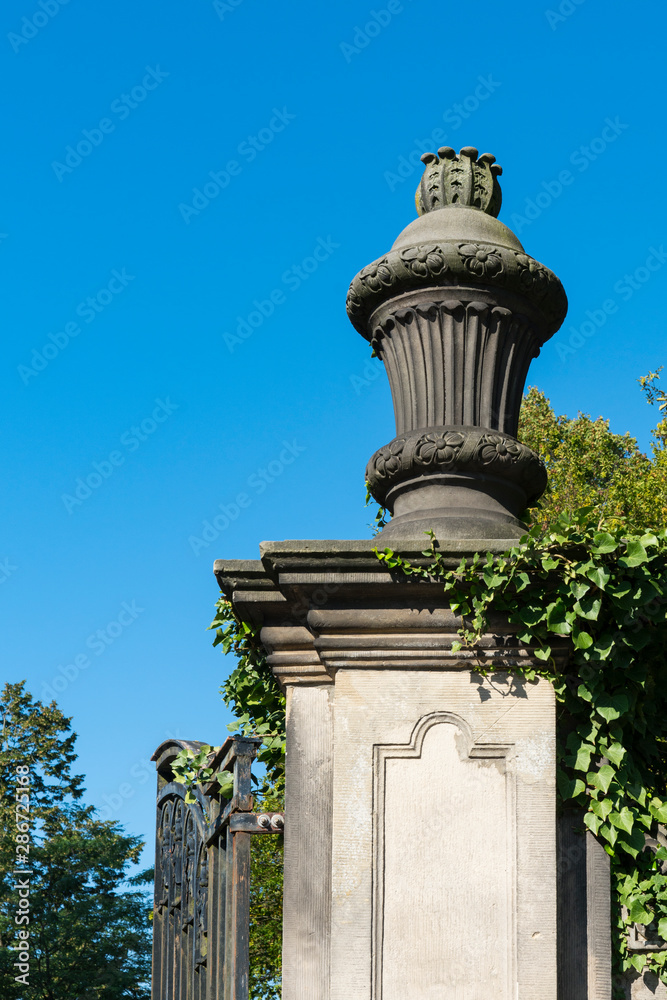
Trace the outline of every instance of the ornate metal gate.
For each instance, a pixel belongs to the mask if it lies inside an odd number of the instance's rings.
[[[153,755],[158,773],[156,844],[152,1000],[248,1000],[249,959],[250,839],[253,834],[282,832],[284,820],[282,813],[254,814],[251,787],[251,766],[261,740],[230,736],[211,762],[214,771],[227,770],[233,773],[233,795],[230,801],[222,797],[216,780],[196,789],[193,804],[185,803],[186,788],[174,780],[172,762],[185,747],[197,753],[204,743],[168,740]]]

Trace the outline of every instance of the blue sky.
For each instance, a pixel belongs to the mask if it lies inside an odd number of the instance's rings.
[[[502,220],[515,229],[528,251],[560,275],[570,299],[569,319],[532,367],[528,381],[545,389],[559,412],[601,414],[648,446],[653,413],[643,402],[635,379],[665,362],[662,316],[667,238],[661,176],[665,153],[664,9],[596,0],[465,5],[417,0],[276,5],[258,0],[176,1],[5,0],[0,35],[0,72],[4,101],[0,254],[5,336],[1,377],[4,475],[0,586],[3,680],[26,680],[35,697],[53,697],[73,720],[90,802],[148,840],[147,861],[152,847],[154,777],[147,758],[167,735],[222,742],[229,718],[217,691],[229,668],[206,631],[217,595],[213,558],[255,558],[261,539],[367,537],[363,474],[369,455],[395,435],[387,378],[345,316],[345,290],[357,270],[382,254],[413,216],[419,153],[442,144],[493,152],[504,167]],[[222,507],[229,524],[205,532]]]

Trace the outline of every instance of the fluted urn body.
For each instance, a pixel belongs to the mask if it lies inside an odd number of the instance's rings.
[[[381,535],[390,539],[419,537],[423,531],[433,530],[440,539],[509,539],[526,531],[519,515],[538,500],[546,487],[546,471],[539,457],[516,439],[522,395],[530,362],[563,322],[568,304],[559,278],[528,255],[515,235],[496,218],[501,200],[494,157],[466,146],[459,155],[446,146],[436,154],[424,154],[426,169],[416,196],[419,217],[403,230],[388,253],[363,269],[352,282],[347,301],[348,316],[358,331],[369,340],[386,368],[393,396],[397,436],[373,455],[366,470],[371,494],[394,515]]]

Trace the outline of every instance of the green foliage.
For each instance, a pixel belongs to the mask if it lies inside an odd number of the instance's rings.
[[[545,395],[536,388],[530,388],[522,403],[518,438],[538,453],[546,463],[550,483],[544,496],[530,513],[531,522],[546,530],[561,513],[573,514],[577,510],[588,506],[592,508],[591,519],[602,518],[611,526],[640,533],[648,528],[658,529],[667,525],[667,421],[661,421],[653,433],[651,456],[643,454],[630,434],[614,434],[609,428],[609,422],[600,417],[594,420],[582,412],[574,419],[556,415]],[[667,406],[664,392],[655,385],[657,371],[639,380],[649,400]]]
[[[449,606],[462,617],[459,648],[477,656],[480,637],[489,630],[489,613],[502,613],[516,629],[519,641],[535,646],[538,668],[516,669],[529,682],[542,675],[552,681],[560,707],[558,786],[562,802],[585,809],[585,825],[601,840],[611,859],[614,901],[615,957],[618,970],[649,968],[667,980],[667,953],[628,954],[627,927],[635,921],[667,930],[667,849],[647,847],[647,837],[657,842],[659,825],[667,821],[667,588],[667,530],[634,534],[591,519],[591,507],[571,515],[562,514],[546,533],[536,526],[513,548],[502,556],[489,554],[462,561],[456,570],[447,569],[433,537],[426,569],[411,565],[389,549],[377,553],[380,560],[408,575],[441,580]],[[552,653],[566,641],[573,649],[564,669]]]
[[[251,1000],[280,1000],[281,992],[282,957],[283,835],[270,834],[253,836],[251,843],[250,923],[250,973],[249,990]],[[277,812],[284,810],[284,797],[277,794],[267,781],[255,804],[255,811]]]
[[[217,614],[209,628],[216,631],[213,646],[221,645],[223,653],[233,652],[238,658],[238,663],[221,689],[225,704],[232,709],[238,722],[228,725],[230,730],[262,738],[263,743],[257,759],[266,767],[268,777],[275,784],[277,793],[281,790],[284,777],[285,735],[285,699],[266,662],[265,652],[259,639],[258,631],[251,625],[240,620],[235,613],[230,602],[223,596],[216,603]]]
[[[228,730],[262,738],[262,744],[257,760],[266,767],[266,779],[255,805],[255,811],[281,811],[283,806],[285,746],[285,699],[266,662],[265,652],[260,642],[258,630],[238,618],[228,600],[223,595],[216,604],[217,613],[210,627],[215,630],[214,646],[220,645],[224,653],[232,652],[238,657],[238,663],[221,689],[225,704],[232,709],[238,721],[229,725]],[[250,973],[249,988],[251,1000],[280,1000],[282,961],[282,892],[283,872],[282,835],[257,835],[252,838],[250,921]],[[210,757],[210,753],[199,762],[204,765]]]
[[[6,683],[0,698],[0,717],[2,721],[2,731],[0,737],[0,777],[3,795],[0,805],[3,831],[8,821],[8,809],[13,817],[15,780],[13,776],[17,765],[22,764],[29,766],[31,773],[30,808],[33,819],[44,819],[58,809],[68,798],[81,799],[83,776],[71,774],[71,767],[76,759],[75,744],[76,736],[71,730],[70,720],[63,715],[54,702],[49,705],[34,701],[23,682],[14,684]]]
[[[388,510],[377,503],[377,507],[373,522],[367,526],[372,530],[374,536],[376,535],[387,525],[390,518]],[[369,506],[373,500],[370,490],[370,486],[366,482],[366,490],[365,507]]]
[[[0,745],[0,993],[4,1000],[130,1000],[148,1000],[150,972],[150,908],[144,885],[152,880],[152,871],[128,879],[128,868],[139,861],[142,845],[140,838],[125,835],[117,824],[96,820],[93,808],[80,805],[82,777],[70,772],[76,757],[70,723],[53,702],[49,706],[33,700],[22,684],[6,684],[0,698],[3,723]],[[10,874],[15,867],[17,794],[29,796],[30,813],[25,834],[29,850],[30,886],[29,937],[30,969],[28,988],[15,981],[16,953],[9,949],[18,942],[15,918],[18,898]],[[18,780],[18,767],[29,774],[28,794]]]
[[[174,760],[172,767],[175,780],[186,788],[185,802],[190,804],[196,801],[194,790],[196,786],[215,780],[218,784],[221,793],[224,798],[231,799],[233,792],[233,776],[231,772],[220,770],[216,772],[209,764],[220,748],[203,745],[196,754],[187,748],[180,751]]]

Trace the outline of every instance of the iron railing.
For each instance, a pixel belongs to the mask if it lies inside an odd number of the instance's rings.
[[[252,834],[282,832],[284,821],[283,813],[252,813],[251,767],[261,741],[250,737],[229,737],[210,763],[215,773],[225,769],[233,774],[233,794],[230,801],[222,797],[217,780],[196,788],[194,803],[186,803],[186,788],[174,780],[172,764],[183,748],[197,753],[204,743],[169,739],[153,755],[158,776],[156,834],[155,893],[154,907],[152,1000],[248,1000],[250,893],[250,844]]]

